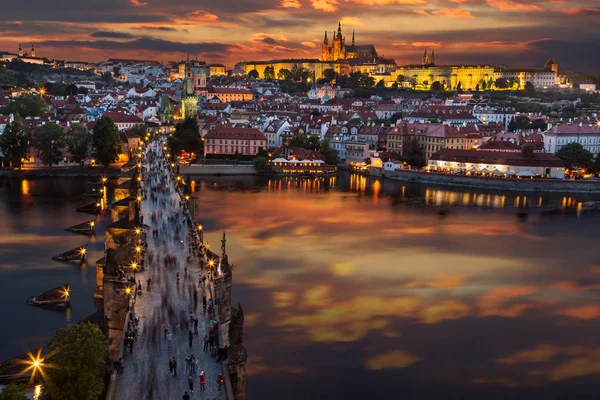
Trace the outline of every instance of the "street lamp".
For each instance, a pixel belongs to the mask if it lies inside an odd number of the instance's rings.
[[[200,223],[197,228],[199,232],[200,241],[202,244],[203,240],[203,227]]]
[[[142,249],[139,245],[135,247],[135,250],[137,254],[137,263],[140,263],[140,254]]]
[[[104,175],[101,179],[102,184],[106,184],[108,178],[105,176]]]
[[[132,262],[131,266],[133,270],[134,277],[134,281],[136,278],[137,263],[136,262]],[[139,253],[138,254],[139,256]]]

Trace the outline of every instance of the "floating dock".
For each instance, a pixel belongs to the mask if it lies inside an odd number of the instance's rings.
[[[79,261],[83,263],[87,258],[87,243],[86,245],[75,248],[56,256],[52,257],[53,261],[66,262]]]
[[[57,310],[63,310],[67,309],[70,305],[70,285],[68,282],[67,284],[51,289],[37,296],[30,297],[27,301],[28,305]]]
[[[81,234],[89,236],[93,236],[95,233],[94,229],[95,225],[95,220],[90,220],[83,223],[72,226],[66,229],[67,231],[79,234]]]

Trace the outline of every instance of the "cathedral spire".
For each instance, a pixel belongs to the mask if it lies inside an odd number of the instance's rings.
[[[428,60],[428,54],[427,49],[426,49],[423,56],[422,60],[422,64],[423,66],[427,65],[429,61]]]
[[[354,52],[355,42],[355,33],[353,29],[352,36],[352,49]]]
[[[338,39],[341,39],[342,37],[341,24],[341,20],[338,24]]]
[[[333,33],[333,40],[336,40],[336,34],[334,30]]]
[[[435,64],[435,57],[434,50],[432,50],[431,55],[429,61],[430,64],[433,65]]]
[[[324,44],[328,44],[327,30],[326,32],[325,30],[324,40]]]

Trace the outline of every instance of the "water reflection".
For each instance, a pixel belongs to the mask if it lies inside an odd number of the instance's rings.
[[[523,222],[495,211],[564,205],[572,208],[595,197],[582,195],[571,201],[558,194],[522,194],[429,187],[341,174],[332,186],[326,179],[312,184],[296,179],[215,178],[197,179],[197,191],[206,238],[215,240],[227,229],[229,254],[236,265],[234,302],[241,301],[247,314],[248,380],[249,398],[327,399],[336,398],[394,398],[403,392],[409,398],[442,398],[451,394],[458,398],[552,398],[565,393],[570,398],[594,398],[598,388],[600,349],[595,336],[600,328],[600,308],[597,304],[600,274],[594,237],[600,232],[600,217],[593,215],[533,218]],[[444,207],[453,209],[443,220],[433,211]]]

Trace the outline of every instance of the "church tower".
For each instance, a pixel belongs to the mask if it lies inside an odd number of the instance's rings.
[[[23,51],[22,46],[23,45],[19,44],[18,56],[21,57],[23,57]]]
[[[429,61],[429,65],[435,65],[435,57],[434,50],[432,50],[431,55]]]
[[[35,49],[33,44],[32,43],[31,53],[31,57],[35,57]]]
[[[197,110],[198,98],[195,92],[194,85],[192,77],[192,67],[188,54],[187,60],[185,64],[185,77],[183,83],[182,93],[181,98],[181,109],[182,119],[190,117],[195,117],[197,114]]]
[[[422,66],[424,66],[428,65],[429,61],[427,50],[425,50],[422,60]]]
[[[328,40],[327,31],[325,31],[324,40],[322,47],[322,51],[321,60],[324,61],[330,61],[331,59],[330,50]]]

